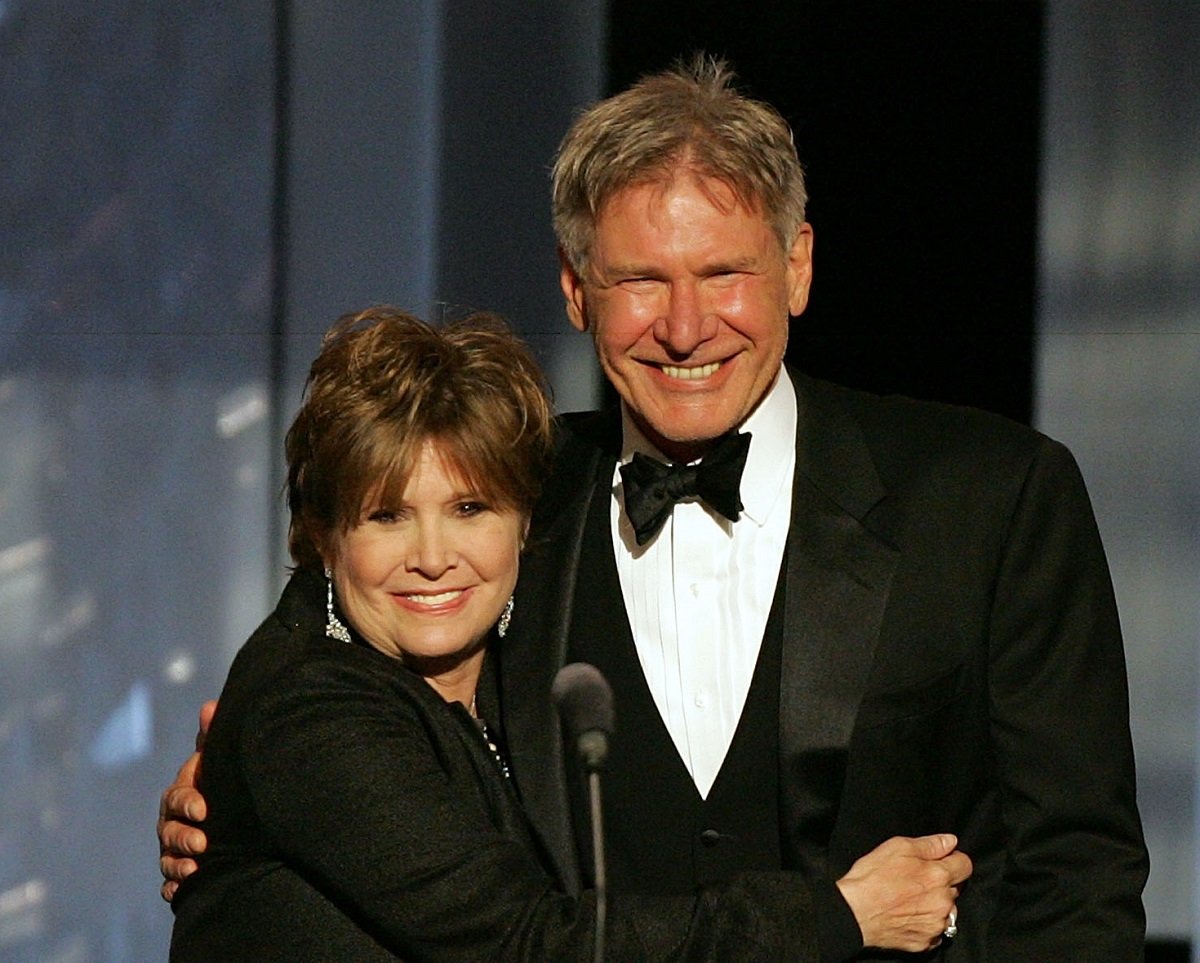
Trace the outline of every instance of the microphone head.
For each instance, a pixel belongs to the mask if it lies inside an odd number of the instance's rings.
[[[572,663],[562,668],[556,676],[550,692],[565,726],[589,768],[599,768],[607,752],[607,737],[614,729],[613,698],[611,688],[598,669],[587,663]]]

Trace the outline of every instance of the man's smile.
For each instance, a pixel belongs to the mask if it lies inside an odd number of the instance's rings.
[[[720,361],[693,367],[685,367],[670,365],[662,365],[659,369],[670,378],[681,380],[697,380],[709,377],[717,372],[721,365]]]

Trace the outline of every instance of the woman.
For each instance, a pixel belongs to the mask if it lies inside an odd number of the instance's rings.
[[[517,573],[519,552],[550,444],[551,416],[537,368],[515,339],[496,324],[476,317],[440,332],[392,310],[376,309],[337,322],[312,367],[306,399],[287,436],[289,547],[297,568],[275,611],[242,649],[232,667],[207,740],[201,786],[210,806],[208,852],[176,896],[172,960],[544,959],[587,955],[591,946],[591,904],[557,894],[536,860],[498,745],[473,707],[488,631],[499,621],[501,631]],[[692,930],[703,939],[712,924],[690,919],[700,900],[682,900],[657,907],[657,914],[625,913],[614,905],[610,941],[613,958],[665,955]],[[805,889],[795,880],[780,893],[799,916],[806,909]]]
[[[208,849],[176,895],[171,960],[538,960],[590,958],[595,904],[560,893],[538,860],[507,771],[503,749],[476,711],[475,695],[490,630],[504,635],[524,536],[551,445],[551,414],[538,370],[526,351],[497,321],[479,315],[440,330],[391,309],[372,309],[335,323],[311,369],[305,401],[287,435],[289,546],[296,568],[275,610],[243,647],[232,666],[206,741],[200,787],[208,802]],[[611,959],[816,960],[808,891],[795,873],[751,874],[694,896],[611,901],[606,935]]]

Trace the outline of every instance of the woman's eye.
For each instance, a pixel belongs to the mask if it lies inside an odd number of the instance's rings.
[[[368,516],[368,521],[382,523],[390,523],[396,520],[397,514],[389,509],[382,508],[373,510]]]
[[[466,501],[459,504],[458,509],[459,515],[465,517],[473,517],[487,511],[487,505],[479,501]]]

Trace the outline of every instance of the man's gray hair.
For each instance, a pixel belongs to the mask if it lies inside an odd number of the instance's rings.
[[[743,206],[763,213],[785,251],[789,249],[805,219],[807,197],[803,173],[788,124],[773,107],[737,92],[731,67],[721,60],[700,54],[665,71],[644,78],[628,90],[594,104],[577,119],[561,142],[553,169],[553,223],[560,250],[577,275],[585,269],[593,244],[597,219],[605,202],[628,186],[670,178],[680,167],[726,183]]]

